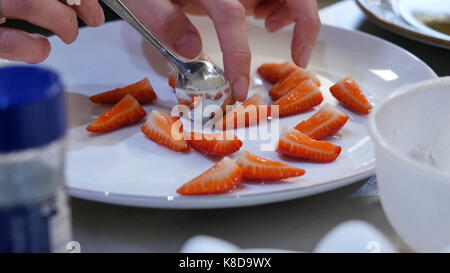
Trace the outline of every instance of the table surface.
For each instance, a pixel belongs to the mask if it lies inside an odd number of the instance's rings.
[[[201,234],[215,236],[231,242],[242,248],[275,248],[310,252],[327,232],[340,223],[348,220],[357,219],[365,221],[373,225],[386,235],[400,250],[407,251],[407,249],[390,225],[383,211],[377,196],[361,197],[351,196],[364,185],[365,180],[337,190],[301,199],[273,204],[240,208],[213,210],[169,210],[136,208],[103,204],[72,198],[72,212],[74,239],[80,243],[82,252],[177,252],[189,237]],[[331,6],[337,0],[317,0],[321,9],[321,22],[352,29],[356,29],[388,40],[406,49],[426,62],[440,76],[450,75],[450,51],[430,46],[404,38],[383,29],[370,22],[351,0]],[[346,15],[342,15],[342,7],[337,5],[345,5]],[[11,21],[10,25],[17,26],[17,22]]]

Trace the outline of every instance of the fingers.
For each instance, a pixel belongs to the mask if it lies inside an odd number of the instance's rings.
[[[49,41],[45,37],[38,35],[29,34],[23,31],[13,29],[5,28],[0,28],[0,58],[4,58],[9,60],[18,61],[22,61],[30,63],[37,63],[41,62],[47,58],[50,52],[51,47]]]
[[[246,11],[247,16],[252,15],[254,15],[255,9],[255,7],[262,1],[260,0],[240,0],[240,2],[244,7]]]
[[[278,1],[274,0],[264,0],[256,6],[254,12],[254,17],[257,19],[265,19],[277,8],[282,5],[282,3]]]
[[[187,13],[199,15],[205,15],[206,13],[203,7],[200,3],[200,0],[172,0],[172,2],[181,7],[185,13]]]
[[[296,0],[285,0],[288,7],[295,22],[294,35],[292,42],[292,58],[296,64],[304,68],[308,65],[310,59],[312,54],[313,47],[317,39],[321,26],[320,19],[318,13],[317,4],[315,0],[304,0],[300,1]]]
[[[88,26],[95,27],[99,26],[103,24],[105,20],[105,17],[102,9],[98,1],[99,0],[82,0],[81,2],[80,0],[80,5],[76,5],[72,7],[76,10],[78,15]]]
[[[182,7],[185,12],[188,13],[200,15],[205,15],[206,13],[205,9],[204,8],[201,3],[202,0],[170,0],[173,2]],[[247,15],[251,15],[254,14],[254,10],[255,6],[262,0],[240,0],[240,3],[244,6]]]
[[[286,26],[291,24],[293,21],[290,10],[289,9],[286,5],[279,5],[279,6],[275,8],[272,12],[266,19],[265,26],[266,24],[266,29],[270,32],[274,32],[279,30]]]
[[[165,45],[169,46],[182,56],[191,59],[195,58],[201,53],[202,45],[200,35],[194,26],[182,11],[180,7],[166,0],[125,0],[124,3],[137,17],[141,22],[151,30]]]
[[[246,25],[246,13],[244,8],[238,0],[200,0],[207,13],[212,19],[214,23],[224,57],[224,66],[227,79],[231,82],[233,93],[237,100],[243,101],[247,96],[249,82],[251,55],[248,41]]]
[[[0,3],[0,10],[3,16],[9,18],[13,18],[25,20],[31,23],[42,27],[52,31],[62,39],[66,43],[70,43],[74,42],[78,34],[78,26],[77,15],[74,9],[61,3],[56,0],[47,0],[43,1],[29,0],[2,0]]]

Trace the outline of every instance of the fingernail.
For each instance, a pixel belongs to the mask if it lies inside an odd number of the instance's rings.
[[[234,80],[232,86],[233,90],[233,94],[234,94],[236,99],[240,101],[242,101],[246,99],[249,85],[249,81],[247,77],[245,77],[241,76]]]
[[[278,21],[276,21],[270,20],[272,21],[267,21],[266,24],[266,29],[270,32],[274,32],[278,23],[276,22]]]
[[[304,46],[300,53],[297,57],[298,64],[303,68],[306,68],[308,64],[312,54],[313,46],[310,44],[308,44]]]
[[[40,34],[36,33],[30,33],[31,36],[36,38],[46,40],[42,43],[42,50],[40,55],[38,54],[36,54],[29,60],[26,61],[31,64],[35,64],[39,63],[43,61],[48,57],[50,53],[51,47],[50,43],[47,41],[46,37]]]
[[[273,19],[266,21],[266,29],[270,32],[274,32],[284,27],[285,23],[283,20]]]
[[[96,27],[100,26],[104,24],[105,17],[104,16],[103,10],[100,8],[99,8],[100,10],[95,14],[94,18],[94,22]]]
[[[192,31],[188,32],[180,39],[175,43],[174,47],[177,52],[185,57],[190,58],[194,58],[198,56],[201,49],[201,41],[196,33]]]
[[[43,35],[38,33],[30,33],[28,34],[36,38],[47,38]]]

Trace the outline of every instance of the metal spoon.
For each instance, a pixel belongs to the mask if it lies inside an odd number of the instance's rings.
[[[221,110],[225,110],[226,104],[232,104],[233,98],[229,83],[226,79],[222,70],[214,64],[204,61],[191,61],[185,62],[176,57],[153,36],[148,30],[123,4],[120,0],[101,0],[147,39],[160,53],[166,57],[169,61],[177,70],[176,95],[180,103],[186,104],[190,104],[191,108],[193,107],[193,98],[201,96],[201,100],[203,107],[210,105],[217,105]]]

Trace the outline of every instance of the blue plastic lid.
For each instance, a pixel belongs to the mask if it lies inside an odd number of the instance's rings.
[[[9,152],[42,146],[60,138],[64,135],[66,128],[66,122],[63,87],[59,77],[55,72],[35,66],[9,66],[0,69],[0,152]]]

